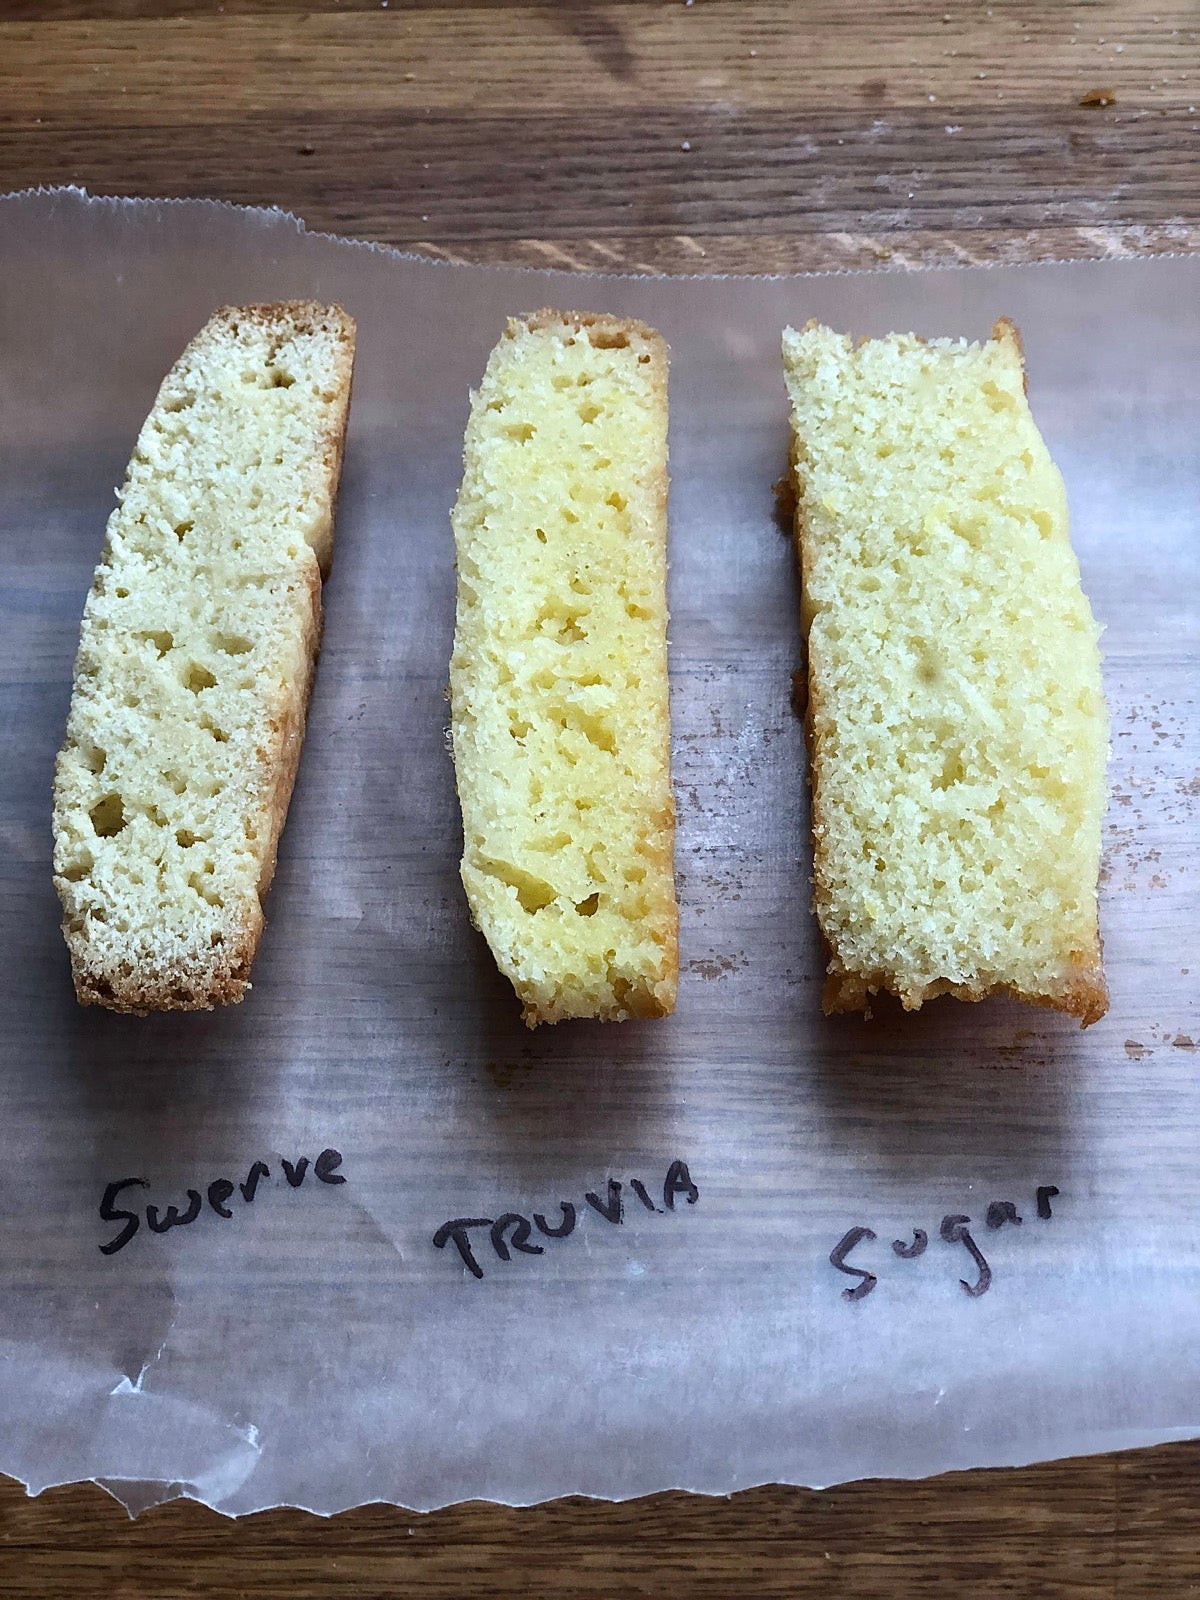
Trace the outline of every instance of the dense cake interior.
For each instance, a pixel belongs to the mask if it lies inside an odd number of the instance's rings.
[[[1101,686],[1098,635],[1069,542],[1066,491],[1026,404],[1021,350],[1014,330],[1002,323],[984,344],[896,336],[859,343],[818,325],[785,335],[809,663],[817,912],[831,951],[832,1003],[860,1005],[871,987],[891,988],[910,1006],[949,987],[969,995],[1003,987],[1089,1015],[1103,1010],[1096,904],[1108,726]]]

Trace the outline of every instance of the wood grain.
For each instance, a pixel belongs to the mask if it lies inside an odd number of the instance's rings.
[[[120,1596],[120,1600],[201,1595],[213,1600],[421,1595],[494,1600],[597,1600],[601,1596],[690,1596],[697,1600],[828,1595],[844,1600],[890,1600],[907,1593],[928,1600],[960,1600],[963,1595],[1039,1600],[1116,1600],[1192,1593],[1197,1580],[1199,1443],[1001,1472],[958,1474],[915,1483],[861,1483],[818,1493],[771,1486],[716,1500],[673,1494],[613,1505],[573,1498],[526,1510],[472,1503],[423,1516],[374,1505],[321,1522],[292,1511],[271,1512],[234,1523],[187,1502],[151,1510],[134,1523],[96,1487],[60,1489],[28,1502],[15,1485],[0,1485],[0,1540],[7,1597],[18,1600]]]
[[[17,90],[8,114],[38,114],[46,122],[161,124],[165,104],[203,107],[207,124],[290,110],[298,102],[312,115],[451,111],[461,119],[519,107],[523,118],[577,111],[582,91],[590,112],[711,108],[727,116],[767,111],[868,109],[880,117],[892,108],[949,102],[958,107],[1078,106],[1091,87],[1104,84],[1118,106],[1128,97],[1142,110],[1189,104],[1188,75],[1170,71],[1174,43],[1196,17],[1187,0],[1164,0],[1156,27],[1128,5],[1088,8],[1089,23],[1107,9],[1122,37],[1071,27],[1068,7],[1000,5],[980,28],[978,6],[956,3],[944,11],[917,0],[895,5],[868,0],[851,8],[830,0],[799,7],[785,0],[704,0],[698,5],[620,5],[512,6],[499,15],[493,7],[394,8],[383,20],[371,12],[305,10],[283,26],[260,15],[193,13],[167,18],[118,18],[99,31],[91,21],[0,22],[0,46]]]
[[[493,0],[7,0],[0,8],[0,191],[43,183],[82,183],[95,192],[209,196],[288,207],[317,228],[365,236],[455,259],[621,270],[752,271],[1112,254],[1200,247],[1200,72],[1195,0],[856,0],[699,0],[515,3]],[[0,1484],[0,1591],[16,1600],[93,1596],[557,1596],[923,1596],[1154,1597],[1200,1588],[1200,1443],[1115,1456],[911,1483],[858,1484],[819,1493],[770,1486],[714,1502],[671,1494],[615,1507],[575,1499],[527,1510],[469,1504],[424,1517],[373,1506],[323,1522],[287,1511],[231,1523],[186,1502],[159,1508],[134,1523],[96,1487],[61,1488],[31,1502],[15,1484]]]
[[[319,229],[348,232],[469,260],[514,260],[637,270],[774,270],[867,264],[885,251],[990,253],[1015,233],[1035,256],[1095,254],[1104,238],[1138,229],[1137,248],[1186,246],[1195,219],[1200,128],[1196,14],[1192,0],[1167,0],[1151,14],[1132,0],[908,3],[754,0],[542,4],[252,0],[107,0],[9,0],[0,15],[0,191],[32,182],[75,182],[99,193],[192,194],[285,206]],[[1116,97],[1112,105],[1081,105],[1096,87]]]

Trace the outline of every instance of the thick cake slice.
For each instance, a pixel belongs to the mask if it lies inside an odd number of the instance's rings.
[[[262,907],[299,759],[321,623],[321,583],[332,556],[333,516],[350,396],[355,324],[340,307],[294,303],[220,309],[194,340],[165,379],[137,442],[85,608],[65,743],[57,761],[54,798],[55,874],[78,999],[123,1011],[208,1008],[243,997],[263,925]]]
[[[820,325],[784,333],[809,680],[808,716],[815,853],[815,908],[828,950],[827,1011],[866,1009],[872,993],[890,990],[911,1010],[944,991],[972,1001],[999,991],[1094,1022],[1108,1005],[1096,916],[1108,729],[1095,624],[1069,540],[1065,488],[1028,409],[1020,336],[1003,320],[984,344],[896,335],[857,343]]]
[[[453,752],[465,834],[462,875],[472,915],[520,997],[529,1026],[575,1017],[658,1017],[674,1009],[678,969],[666,637],[667,351],[660,336],[636,322],[544,310],[508,323],[472,403],[465,444],[463,482],[453,515],[458,561],[458,602],[451,672]]]

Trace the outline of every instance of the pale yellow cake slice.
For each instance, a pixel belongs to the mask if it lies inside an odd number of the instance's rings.
[[[785,331],[783,349],[792,416],[796,519],[809,673],[808,721],[815,857],[814,902],[828,954],[826,1010],[867,1009],[872,993],[891,991],[911,1010],[941,992],[972,1000],[1001,991],[1094,1022],[1107,1008],[1096,907],[1108,732],[1095,624],[1069,540],[1065,488],[1027,405],[1021,344],[1014,326],[1002,320],[984,344],[896,335],[858,342],[819,325]]]
[[[85,608],[65,742],[57,760],[54,791],[55,878],[78,999],[123,1011],[206,1008],[243,998],[263,925],[262,908],[297,767],[321,625],[321,586],[332,555],[333,516],[350,396],[355,324],[341,308],[304,302],[222,309],[214,315],[166,377],[138,439]]]
[[[473,399],[465,441],[463,482],[453,514],[458,566],[458,597],[451,677],[453,750],[464,835],[462,876],[472,916],[519,996],[528,1025],[574,1018],[659,1017],[674,1008],[678,968],[666,637],[667,353],[661,337],[638,322],[544,310],[509,322]]]

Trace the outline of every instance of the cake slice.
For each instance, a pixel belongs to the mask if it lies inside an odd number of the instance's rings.
[[[1003,320],[984,344],[896,335],[857,343],[820,325],[785,331],[783,349],[792,418],[796,521],[809,675],[808,720],[815,856],[814,903],[828,955],[825,1010],[865,1010],[876,991],[891,991],[909,1010],[944,992],[972,1001],[999,991],[1094,1022],[1107,1008],[1096,908],[1108,727],[1101,682],[1098,636],[1069,540],[1065,487],[1028,410],[1020,336]]]
[[[242,999],[263,926],[262,898],[270,881],[299,757],[321,625],[321,585],[332,555],[333,517],[350,396],[355,324],[340,307],[290,303],[220,309],[188,347],[164,381],[138,439],[84,612],[68,723],[54,784],[54,869],[78,999],[120,1011],[195,1010]]]
[[[458,596],[451,678],[453,752],[464,833],[462,876],[472,916],[519,996],[527,1025],[577,1018],[660,1017],[674,1009],[678,969],[666,636],[667,352],[660,335],[634,321],[546,310],[509,322],[472,401],[465,443],[463,481],[453,514],[458,566]]]

